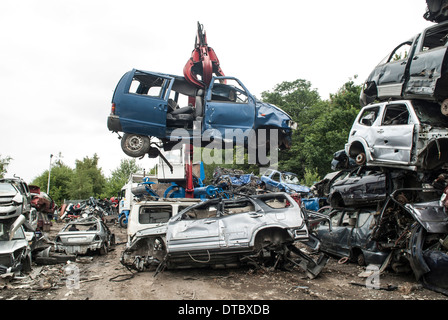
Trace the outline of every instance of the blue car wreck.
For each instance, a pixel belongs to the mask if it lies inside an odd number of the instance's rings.
[[[289,172],[283,172],[271,169],[269,169],[261,176],[261,180],[265,185],[267,190],[271,191],[280,192],[278,191],[290,193],[306,194],[306,195],[310,193],[310,188],[299,184],[299,180],[296,174]]]
[[[257,100],[237,78],[214,75],[209,85],[204,88],[199,88],[190,82],[185,77],[133,69],[125,73],[117,85],[112,100],[112,109],[107,121],[108,129],[113,132],[124,132],[121,143],[124,153],[133,157],[141,157],[147,154],[151,157],[159,156],[158,147],[170,151],[178,142],[188,143],[200,141],[200,146],[207,147],[211,142],[238,143],[254,146],[252,138],[256,138],[257,145],[268,148],[272,145],[271,141],[276,141],[279,149],[290,148],[292,131],[296,128],[296,124],[287,113],[274,106]],[[160,140],[159,145],[153,140]]]

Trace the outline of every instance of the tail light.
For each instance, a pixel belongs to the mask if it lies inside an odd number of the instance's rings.
[[[115,103],[112,103],[111,110],[111,114],[114,115],[115,115],[116,106]]]

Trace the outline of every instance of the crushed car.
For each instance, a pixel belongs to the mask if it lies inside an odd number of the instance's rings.
[[[345,207],[368,206],[384,200],[386,199],[388,192],[388,187],[386,184],[386,173],[378,167],[371,167],[361,166],[341,176],[334,180],[329,189],[328,202],[333,207]]]
[[[26,208],[25,210],[26,201],[24,204],[24,198],[19,189],[13,184],[9,182],[0,182],[0,219],[4,219],[8,218],[18,217],[23,214],[25,214]]]
[[[448,29],[448,21],[445,21],[429,27],[410,39],[401,43],[390,52],[374,69],[368,77],[362,88],[360,99],[361,106],[365,106],[377,100],[384,101],[391,99],[419,99],[432,101],[441,104],[444,114],[448,114],[448,70],[447,66],[448,58],[447,51]]]
[[[352,126],[345,148],[346,153],[360,165],[366,164],[402,168],[412,170],[437,170],[444,166],[448,161],[448,118],[441,114],[440,106],[436,103],[420,100],[398,100],[400,101],[383,102],[369,105],[361,109]]]
[[[315,278],[328,261],[328,257],[321,253],[316,262],[296,246],[296,242],[302,242],[314,249],[318,248],[320,241],[308,232],[307,221],[300,207],[292,197],[285,193],[266,193],[268,194],[241,197],[230,199],[214,198],[187,208],[171,218],[167,223],[160,227],[144,229],[137,232],[121,256],[121,263],[129,269],[144,271],[152,266],[156,267],[156,273],[166,268],[201,267],[228,267],[246,265],[287,267],[298,266],[305,270],[309,278]],[[296,259],[291,258],[296,255]]]
[[[369,239],[372,232],[372,228],[375,224],[378,217],[376,208],[359,208],[355,209],[349,208],[330,208],[326,213],[329,219],[328,221],[324,221],[317,227],[315,231],[321,242],[320,250],[328,254],[336,256],[345,260],[355,261],[361,266],[372,264],[380,265],[385,261],[390,252],[380,250],[376,242]]]
[[[31,240],[25,232],[23,225],[26,221],[25,216],[21,214],[15,218],[1,219],[0,222],[0,274],[12,273],[20,275],[23,272],[31,272],[32,258],[31,254],[32,250],[29,243]]]
[[[384,262],[395,271],[412,271],[416,279],[422,282],[424,286],[432,290],[448,294],[448,279],[446,272],[448,265],[447,243],[448,235],[448,215],[442,199],[446,198],[446,189],[440,198],[440,192],[418,188],[396,189],[387,200],[378,218],[378,223],[372,228],[371,240],[377,242],[383,250],[389,250],[391,256]]]
[[[296,193],[305,195],[310,192],[310,188],[305,186],[301,185],[299,179],[297,175],[291,172],[287,172],[271,169],[267,169],[264,173],[260,178],[265,185],[266,189],[270,191],[279,192]]]
[[[115,245],[115,236],[100,218],[93,216],[89,216],[84,218],[80,218],[74,221],[67,223],[56,236],[54,248],[56,252],[63,252],[68,255],[83,255],[95,252],[101,255],[107,254],[111,246]]]

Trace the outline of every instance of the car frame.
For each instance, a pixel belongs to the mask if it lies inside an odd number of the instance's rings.
[[[229,199],[215,198],[187,208],[171,218],[166,224],[160,227],[141,230],[135,234],[130,244],[122,254],[121,263],[127,267],[142,271],[154,265],[159,269],[166,267],[170,268],[193,267],[226,267],[254,263],[261,260],[270,260],[274,256],[272,252],[284,252],[286,246],[306,260],[300,266],[306,269],[309,277],[313,278],[319,273],[328,260],[325,256],[321,256],[316,263],[294,246],[295,242],[299,241],[309,245],[316,249],[319,245],[319,240],[309,234],[306,219],[300,207],[292,197],[285,193],[269,193],[266,194]]]
[[[448,111],[448,61],[447,46],[448,20],[431,26],[425,29],[420,33],[408,40],[401,43],[392,50],[374,69],[368,77],[363,86],[361,91],[360,100],[361,106],[368,105],[376,100],[383,101],[391,99],[423,99],[437,102],[444,105],[447,113]]]
[[[442,115],[438,104],[420,100],[400,100],[371,104],[361,109],[352,126],[345,148],[346,153],[360,165],[364,164],[402,168],[412,170],[436,170],[448,162],[448,118]]]
[[[115,244],[115,236],[101,219],[93,216],[89,216],[87,217],[77,219],[66,224],[57,235],[55,239],[55,243],[54,247],[56,252],[64,252],[69,255],[84,255],[90,252],[97,252],[101,255],[104,255],[108,253],[109,248]],[[82,230],[78,230],[79,226]]]
[[[187,81],[184,77],[173,75],[133,69],[125,73],[117,85],[112,100],[112,108],[107,123],[108,129],[113,132],[124,132],[120,146],[126,154],[133,157],[140,157],[148,154],[151,158],[159,155],[158,147],[162,147],[165,151],[169,150],[180,142],[190,143],[195,137],[195,142],[200,141],[201,146],[207,146],[213,141],[240,143],[247,146],[252,137],[250,133],[255,133],[263,145],[274,139],[270,134],[275,129],[278,141],[278,148],[283,149],[291,147],[292,130],[298,126],[287,113],[275,106],[257,100],[237,78],[220,76],[213,77],[209,86],[204,89],[199,88]],[[159,138],[161,145],[150,140],[154,138]],[[260,129],[266,129],[266,135],[260,134]]]

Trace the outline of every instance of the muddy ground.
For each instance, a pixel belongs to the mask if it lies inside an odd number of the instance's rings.
[[[380,277],[380,290],[365,288],[365,278],[358,276],[366,269],[353,263],[339,264],[337,259],[331,258],[321,274],[313,280],[309,280],[301,269],[290,272],[277,270],[258,270],[248,267],[229,269],[198,269],[166,270],[154,277],[154,271],[139,273],[132,273],[119,263],[119,258],[125,246],[126,231],[118,225],[108,225],[117,237],[117,244],[106,256],[92,255],[80,257],[74,262],[51,265],[34,265],[30,274],[20,279],[0,279],[0,300],[173,300],[177,301],[208,300],[222,301],[233,300],[403,300],[447,300],[447,296],[424,288],[416,282],[412,274],[398,274],[386,270]],[[68,266],[75,266],[79,272],[79,288],[74,287],[73,274],[68,272]],[[47,236],[52,240],[64,223],[54,223]]]

